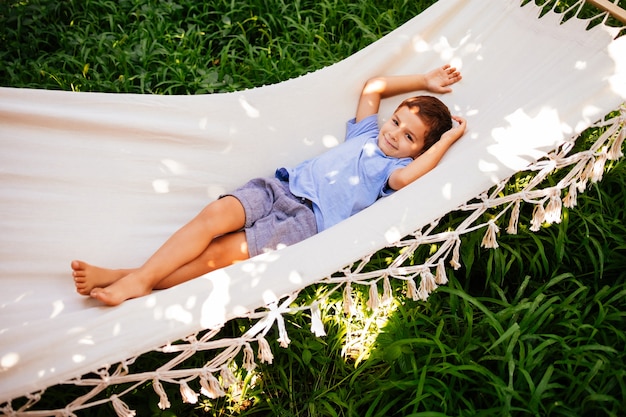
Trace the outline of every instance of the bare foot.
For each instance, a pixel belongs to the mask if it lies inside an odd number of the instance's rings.
[[[114,306],[120,304],[124,301],[133,298],[137,298],[151,293],[152,287],[135,274],[131,273],[103,288],[97,287],[93,288],[88,295],[110,306]]]
[[[132,272],[129,270],[116,270],[98,267],[82,261],[74,260],[71,264],[76,290],[80,294],[88,297],[93,289],[99,287],[106,287]]]

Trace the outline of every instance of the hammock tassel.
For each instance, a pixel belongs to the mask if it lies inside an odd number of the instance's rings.
[[[311,307],[311,331],[314,335],[318,337],[322,337],[326,336],[326,334],[321,317],[321,312],[318,303],[313,303]]]
[[[605,146],[601,152],[598,156],[593,164],[593,168],[591,174],[591,183],[595,183],[599,182],[602,178],[604,173],[604,169],[607,159],[607,150]]]
[[[560,196],[560,190],[557,189],[553,191],[545,210],[545,221],[551,224],[556,222],[557,224],[561,222],[562,208],[562,202]]]
[[[493,219],[489,220],[487,230],[483,239],[481,243],[481,246],[488,249],[494,249],[499,247],[497,240],[497,234],[500,230]]]
[[[407,279],[407,290],[408,296],[410,296],[413,301],[417,301],[421,299],[417,289],[417,287],[413,279],[414,278],[411,278]]]
[[[279,333],[279,337],[277,340],[282,348],[287,348],[289,345],[291,341],[288,336],[285,326],[284,320],[282,316],[280,314],[277,318],[277,321]]]
[[[438,263],[436,271],[435,281],[437,285],[444,285],[448,283],[448,280],[445,267],[444,259],[440,258],[438,262]]]
[[[219,398],[225,396],[225,393],[216,377],[210,373],[206,374],[208,375],[200,377],[201,393],[211,399]]]
[[[544,221],[545,217],[545,211],[543,205],[540,203],[535,206],[535,207],[533,211],[533,216],[531,220],[531,225],[530,230],[534,232],[539,231]]]
[[[429,294],[436,290],[437,286],[435,278],[428,267],[424,267],[420,273],[421,280],[420,281],[420,286],[419,291],[420,295],[428,297]]]
[[[450,265],[456,270],[457,270],[462,266],[459,262],[460,258],[460,246],[461,242],[460,238],[457,233],[455,237],[455,242],[453,250],[453,255],[451,260],[450,261]]]
[[[136,411],[132,410],[123,402],[119,399],[117,395],[111,395],[111,401],[112,405],[118,417],[136,417]]]
[[[569,187],[569,188],[568,192],[563,201],[563,205],[567,208],[574,208],[577,204],[577,191],[578,187],[576,183],[572,182]]]
[[[186,381],[181,381],[179,382],[180,386],[180,391],[183,402],[192,404],[196,404],[198,400],[198,394],[190,388]]]
[[[375,310],[379,307],[380,301],[378,290],[376,282],[372,282],[370,285],[369,294],[369,298],[367,304],[368,308],[371,310]]]
[[[159,379],[154,377],[153,382],[153,388],[155,392],[159,397],[158,407],[162,410],[168,409],[171,405],[168,398],[166,393]]]
[[[254,353],[251,347],[248,343],[245,343],[245,345],[243,351],[243,365],[245,369],[249,372],[253,371],[256,367],[256,364],[254,360]]]
[[[593,159],[594,158],[591,158],[584,168],[581,174],[580,175],[580,180],[578,183],[578,191],[580,192],[584,192],[587,186],[587,183],[591,175],[595,163]]]
[[[257,340],[259,347],[257,356],[261,363],[265,363],[272,364],[273,360],[273,356],[268,341],[262,336],[258,336]]]
[[[347,281],[343,293],[343,298],[344,312],[346,315],[353,316],[356,314],[356,308],[352,296],[351,281]]]
[[[229,387],[237,382],[237,380],[232,372],[227,365],[223,365],[220,370],[220,376],[222,380],[222,384],[225,388],[229,388]]]
[[[511,215],[508,226],[506,230],[507,234],[517,234],[519,220],[521,201],[520,199],[516,200],[512,210]]]
[[[386,305],[391,302],[393,298],[392,294],[392,290],[390,280],[388,276],[385,276],[383,280],[383,292],[382,301],[383,305]]]
[[[622,126],[619,132],[614,140],[610,150],[607,156],[609,160],[617,160],[623,156],[622,149],[621,149],[625,139],[626,135],[626,126]]]

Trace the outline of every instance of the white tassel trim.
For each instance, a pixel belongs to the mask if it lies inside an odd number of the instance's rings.
[[[227,365],[223,365],[220,370],[220,376],[222,380],[222,385],[226,388],[230,387],[232,385],[237,383],[237,380],[232,372],[228,367]]]
[[[497,233],[499,232],[499,228],[493,219],[488,221],[488,225],[487,230],[485,234],[481,243],[481,246],[485,248],[492,249],[498,248],[499,246],[497,242]]]
[[[347,315],[352,316],[356,314],[356,309],[354,301],[352,295],[351,283],[349,280],[345,285],[343,293],[343,303],[344,313]]]
[[[217,378],[210,373],[206,374],[208,375],[200,377],[201,393],[209,398],[214,399],[222,397],[226,394],[222,388]]]
[[[460,258],[460,246],[461,242],[460,237],[456,234],[455,241],[452,258],[450,261],[450,265],[456,270],[458,270],[461,266],[460,262],[459,264]]]
[[[153,388],[159,397],[158,407],[162,410],[168,409],[171,405],[168,398],[166,393],[161,383],[158,378],[154,378],[153,381]]]
[[[282,348],[287,348],[291,342],[289,338],[285,327],[285,323],[283,318],[280,314],[277,318],[277,322],[279,333],[279,337],[277,340]]]
[[[318,303],[313,303],[311,307],[311,326],[310,330],[315,336],[320,337],[326,336],[326,334],[323,323],[321,317],[321,312]]]
[[[370,284],[369,294],[369,298],[367,304],[368,308],[371,310],[376,310],[379,306],[380,302],[377,285],[375,281]]]
[[[617,134],[607,155],[608,159],[613,160],[617,160],[623,156],[622,149],[621,149],[625,139],[626,135],[626,126],[621,126],[618,134]]]
[[[567,208],[574,208],[577,204],[577,191],[578,187],[576,183],[572,182],[569,187],[569,188],[568,192],[563,201],[563,205]]]
[[[548,223],[560,223],[562,215],[562,202],[560,196],[560,190],[556,189],[552,191],[552,192],[544,214],[544,220]]]
[[[115,395],[111,395],[111,401],[112,405],[118,417],[135,417],[136,413],[134,410],[132,410],[123,402]]]
[[[516,200],[514,204],[508,226],[506,230],[507,234],[517,234],[519,219],[520,212],[521,200]]]
[[[254,360],[254,353],[251,347],[247,342],[244,346],[243,351],[243,367],[249,372],[253,371],[256,367],[256,364]]]
[[[262,335],[257,338],[258,347],[259,345],[257,358],[262,362],[260,363],[265,363],[272,364],[273,360],[273,355],[270,347],[268,342]]]
[[[412,300],[417,301],[421,299],[417,289],[417,287],[412,277],[406,280],[407,284],[407,291],[408,295]]]
[[[426,297],[436,289],[437,285],[435,281],[435,278],[428,267],[424,267],[420,273],[421,281],[420,279],[419,295],[426,295]]]
[[[606,164],[607,158],[607,150],[605,146],[598,156],[593,164],[593,168],[591,173],[591,177],[590,179],[592,183],[596,183],[600,181],[604,174],[604,168]]]
[[[388,276],[385,276],[383,280],[383,292],[382,301],[381,301],[384,305],[388,305],[392,300],[393,298],[391,285],[390,280]]]
[[[448,280],[445,267],[444,259],[440,258],[437,265],[435,281],[437,285],[444,285],[448,283]]]
[[[535,232],[540,230],[541,227],[544,221],[545,215],[545,211],[543,206],[541,203],[537,203],[533,211],[533,217],[532,217],[530,230]]]
[[[186,381],[179,381],[180,387],[180,391],[183,402],[191,404],[196,404],[198,400],[198,394],[190,388]]]

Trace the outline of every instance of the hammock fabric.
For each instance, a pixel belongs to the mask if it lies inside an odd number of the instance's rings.
[[[242,350],[246,366],[254,366],[253,345],[260,360],[272,361],[264,334],[277,323],[282,345],[290,343],[280,314],[287,311],[298,290],[316,282],[343,282],[349,312],[351,283],[366,283],[372,288],[372,306],[379,302],[378,283],[388,297],[388,278],[404,279],[413,298],[423,298],[445,279],[444,258],[456,265],[460,230],[437,238],[443,244],[437,254],[414,268],[402,267],[402,257],[378,274],[359,275],[359,260],[390,244],[417,245],[430,241],[423,229],[457,207],[471,210],[465,229],[490,205],[503,204],[514,213],[521,200],[538,205],[537,223],[560,220],[561,199],[571,205],[604,160],[621,155],[624,115],[611,121],[601,144],[576,158],[566,155],[574,136],[619,106],[626,96],[626,41],[602,23],[586,31],[588,22],[572,18],[561,25],[561,16],[551,11],[539,19],[540,9],[532,3],[521,7],[517,1],[442,0],[394,32],[342,62],[306,76],[273,85],[235,93],[195,96],[160,96],[64,92],[0,88],[0,222],[2,233],[0,248],[0,403],[3,414],[17,415],[9,400],[26,395],[34,403],[37,392],[57,383],[92,384],[95,395],[110,383],[149,380],[162,396],[162,381],[178,383],[187,400],[194,400],[187,383],[199,377],[205,393],[218,396],[229,381],[227,361]],[[342,141],[345,123],[354,113],[361,86],[370,76],[425,72],[446,62],[461,68],[464,79],[442,98],[452,111],[468,118],[468,132],[425,177],[344,222],[301,243],[214,272],[191,282],[110,308],[75,293],[69,263],[74,258],[109,267],[138,267],[166,238],[214,198],[253,177],[271,175],[277,166],[291,166]],[[565,162],[574,165],[573,174],[552,189],[525,192],[502,200],[482,193],[530,166],[544,176]],[[126,374],[128,359],[154,349],[182,352],[172,364],[134,379]],[[217,331],[195,338],[202,329],[219,329],[228,319],[244,316],[259,319],[246,335],[226,343],[209,340]],[[197,349],[224,348],[216,360],[199,370],[175,370],[175,365]],[[496,247],[496,220],[487,224],[485,247]],[[314,332],[323,334],[316,303],[311,306]],[[90,395],[67,406],[65,414],[88,406]],[[109,400],[120,415],[131,413],[117,396]],[[386,102],[380,116],[390,115],[400,98]],[[79,377],[91,372],[100,377],[91,382]],[[514,215],[508,229],[516,230]],[[187,344],[169,345],[182,338]],[[464,204],[478,196],[478,204]]]

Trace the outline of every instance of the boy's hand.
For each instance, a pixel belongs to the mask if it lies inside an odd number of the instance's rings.
[[[441,140],[448,142],[450,145],[455,142],[464,135],[466,129],[467,123],[465,119],[461,117],[457,116],[452,116],[452,119],[458,123],[449,130],[442,135]]]
[[[447,64],[442,67],[433,70],[425,74],[426,90],[434,93],[438,93],[442,94],[451,92],[452,90],[449,86],[461,80],[462,77],[459,71],[455,68]]]

